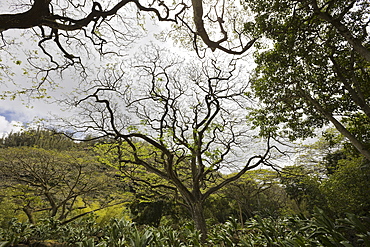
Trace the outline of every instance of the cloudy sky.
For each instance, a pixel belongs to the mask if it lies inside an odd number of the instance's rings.
[[[38,118],[48,118],[51,112],[58,114],[62,113],[59,106],[48,101],[32,99],[26,95],[18,95],[14,98],[12,93],[23,88],[31,88],[35,72],[29,70],[25,74],[25,69],[30,69],[27,65],[27,55],[31,51],[40,50],[37,46],[37,41],[28,39],[24,36],[24,32],[29,33],[33,32],[29,30],[7,30],[2,33],[4,40],[0,40],[0,137],[12,131],[18,131],[27,124],[33,122]],[[25,1],[19,0],[14,1],[8,0],[0,0],[0,13],[9,13],[13,11],[17,11],[16,6]],[[54,91],[54,96],[61,95],[61,92]],[[1,96],[7,95],[5,99]],[[24,10],[20,9],[18,12]]]
[[[0,137],[12,131],[19,131],[21,127],[33,122],[40,118],[49,119],[53,115],[62,116],[70,114],[62,110],[60,106],[52,101],[60,99],[68,95],[68,90],[72,90],[76,85],[72,75],[67,74],[76,73],[73,69],[66,72],[62,78],[55,77],[55,82],[61,86],[58,89],[49,91],[47,94],[53,98],[48,100],[42,99],[33,99],[25,95],[18,95],[14,98],[10,92],[21,90],[23,87],[28,88],[32,88],[36,71],[32,71],[28,65],[27,59],[30,53],[36,54],[35,50],[39,56],[42,52],[37,46],[38,39],[32,40],[28,37],[32,37],[31,30],[8,30],[3,32],[5,40],[8,44],[4,46],[4,41],[0,40]],[[165,28],[165,24],[153,27],[150,21],[147,26],[149,30],[148,34],[139,42],[139,45],[147,43],[150,40],[154,41],[153,35],[155,29],[157,33]],[[22,3],[22,0],[13,1],[7,0],[0,0],[0,13],[9,13],[9,6],[15,6],[19,3]],[[4,94],[8,96],[4,99],[1,99]],[[89,62],[96,62],[85,59]]]
[[[3,32],[6,44],[0,39],[0,98],[6,92],[12,92],[26,88],[32,88],[34,81],[36,71],[32,70],[28,64],[27,59],[31,56],[42,56],[42,51],[37,45],[39,39],[34,37],[32,30],[8,30]],[[65,73],[63,78],[54,77],[55,83],[62,87],[46,93],[53,98],[47,101],[44,99],[38,100],[27,97],[27,95],[18,95],[14,98],[8,97],[4,100],[0,100],[0,136],[10,132],[19,130],[22,125],[33,122],[39,118],[43,118],[48,119],[53,115],[64,116],[70,114],[62,110],[60,106],[51,101],[61,99],[68,95],[68,91],[73,89],[76,85],[76,80],[73,80],[73,76],[79,77],[72,69]],[[133,42],[136,46],[131,50],[137,50],[139,46],[153,42],[157,42],[154,36],[171,25],[168,23],[162,22],[154,26],[150,17],[142,23],[145,23],[145,27],[148,32],[146,36],[138,41]],[[29,3],[29,0],[0,0],[0,13],[9,13],[11,9],[16,12],[25,11],[16,7],[23,3]],[[173,43],[169,38],[166,42],[161,44],[173,49]],[[78,54],[91,64],[97,62],[93,59],[87,59],[82,55]],[[138,28],[135,21],[135,25],[131,28],[135,33]],[[45,68],[48,58],[44,58],[44,65],[39,66]],[[195,55],[195,51],[186,53],[187,57],[190,54]],[[177,47],[175,53],[182,53]],[[133,19],[137,18],[135,11],[132,11],[135,16]],[[126,52],[126,45],[122,50]],[[10,97],[13,93],[6,93]],[[42,58],[37,61],[41,64]]]
[[[6,40],[11,41],[13,36],[13,40],[22,41],[22,43],[8,46],[2,49],[0,47],[0,137],[7,133],[20,130],[20,126],[33,122],[38,118],[48,118],[50,113],[61,114],[62,112],[59,106],[50,100],[46,101],[45,99],[34,99],[28,94],[13,94],[17,91],[34,86],[34,72],[29,69],[25,55],[30,49],[37,49],[37,48],[28,43],[19,36],[20,32],[11,30],[6,30],[4,34]],[[62,96],[66,89],[62,87],[60,90],[50,91],[50,95],[54,97]],[[16,64],[18,60],[21,61],[21,65]],[[61,79],[59,82],[69,84]],[[23,71],[27,69],[27,74]]]
[[[13,131],[18,131],[29,124],[31,124],[39,119],[44,118],[49,118],[53,114],[59,115],[64,113],[57,104],[43,101],[44,100],[31,100],[20,97],[13,100],[6,99],[4,100],[0,100],[0,137],[4,135]],[[0,84],[0,91],[3,91],[3,84]]]

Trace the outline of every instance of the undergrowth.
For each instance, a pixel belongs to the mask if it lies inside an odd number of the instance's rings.
[[[370,226],[369,219],[361,218],[351,214],[341,219],[331,220],[321,209],[316,209],[315,214],[309,219],[299,216],[279,218],[267,218],[255,217],[242,225],[234,219],[230,219],[225,223],[209,227],[207,242],[201,243],[200,234],[191,223],[185,224],[178,231],[168,226],[152,227],[138,226],[124,219],[113,219],[106,225],[98,225],[94,218],[90,217],[64,225],[53,219],[44,220],[35,225],[19,222],[14,218],[4,227],[0,231],[0,247],[11,246],[22,244],[31,246],[37,243],[47,242],[51,245],[60,246],[93,247],[119,247],[123,246],[136,247],[158,247],[169,246],[173,247],[190,246],[200,246],[204,247],[217,246],[249,246],[253,247],[264,246],[323,246],[328,247],[333,246],[370,246]]]

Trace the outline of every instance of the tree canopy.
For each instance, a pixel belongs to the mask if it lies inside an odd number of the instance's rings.
[[[361,154],[370,159],[368,140],[360,137],[350,125],[361,120],[363,126],[367,126],[370,120],[369,93],[369,53],[370,42],[368,29],[369,21],[368,11],[370,7],[368,1],[309,1],[305,2],[293,1],[252,2],[247,1],[246,5],[255,15],[255,24],[247,23],[246,28],[252,33],[264,35],[272,41],[272,46],[266,50],[258,52],[256,59],[257,66],[252,82],[254,91],[263,104],[251,118],[254,123],[262,127],[262,134],[279,132],[293,139],[312,136],[314,130],[331,123],[352,143]]]
[[[53,42],[66,58],[72,61],[79,61],[79,55],[68,51],[69,44],[75,40],[82,45],[86,42],[92,42],[104,54],[103,46],[110,42],[117,42],[109,39],[120,38],[124,40],[135,38],[135,34],[127,32],[129,29],[130,17],[135,18],[130,12],[148,12],[160,21],[172,22],[187,29],[194,43],[194,47],[198,47],[197,42],[198,37],[212,50],[218,49],[231,54],[242,54],[251,47],[255,40],[245,37],[242,29],[238,28],[239,23],[233,18],[238,13],[232,10],[230,3],[214,1],[204,3],[200,0],[182,1],[160,1],[118,0],[109,2],[103,1],[77,1],[66,0],[62,1],[40,0],[35,0],[30,3],[18,6],[15,13],[0,13],[0,32],[13,29],[28,29],[35,28],[38,38],[40,47],[53,61],[53,54],[49,53],[45,47],[47,42]],[[228,44],[233,42],[234,37],[241,38],[236,46]],[[213,34],[213,26],[218,29],[218,35]]]
[[[167,188],[176,192],[190,211],[197,227],[205,238],[207,234],[203,210],[204,202],[211,195],[229,183],[241,177],[245,172],[268,162],[274,148],[268,141],[262,145],[260,149],[252,150],[246,159],[246,153],[255,139],[243,117],[247,114],[246,109],[250,102],[245,90],[247,86],[237,78],[239,72],[234,62],[227,65],[227,69],[219,69],[218,64],[224,65],[223,61],[213,60],[208,63],[198,63],[195,59],[190,62],[185,59],[173,56],[164,50],[152,47],[141,59],[137,58],[130,71],[137,76],[132,78],[129,73],[117,81],[100,81],[100,86],[92,90],[88,96],[78,102],[82,110],[80,114],[81,122],[71,125],[78,131],[96,131],[103,137],[109,137],[117,141],[115,155],[122,171],[129,177],[132,169],[132,178],[138,180],[140,167],[158,178],[149,181],[147,176],[142,182],[150,182],[151,186]],[[224,178],[220,177],[222,170],[236,171],[234,175]]]
[[[29,222],[34,223],[43,216],[53,218],[66,222],[80,217],[86,214],[89,210],[81,213],[82,209],[99,210],[120,203],[124,202],[122,190],[118,195],[119,187],[113,172],[99,162],[94,152],[85,144],[80,145],[63,135],[39,128],[11,134],[0,140],[0,171],[1,181],[0,186],[2,190],[0,194],[1,200],[4,205],[14,205],[15,212],[23,211],[27,215]]]

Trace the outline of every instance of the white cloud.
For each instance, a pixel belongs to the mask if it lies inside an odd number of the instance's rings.
[[[8,134],[12,132],[19,132],[22,128],[22,123],[18,121],[11,121],[9,122],[4,116],[0,116],[0,137],[6,136]]]

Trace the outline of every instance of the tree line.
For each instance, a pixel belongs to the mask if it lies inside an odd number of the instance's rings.
[[[169,224],[176,228],[181,227],[182,222],[195,218],[184,199],[179,196],[169,183],[164,183],[137,164],[122,168],[112,152],[112,142],[82,143],[73,142],[70,138],[56,134],[52,131],[37,129],[12,134],[1,139],[0,173],[1,177],[1,224],[4,228],[13,217],[35,224],[41,220],[47,218],[59,220],[64,225],[88,215],[99,215],[101,221],[107,221],[112,217],[125,216],[140,225],[161,226]],[[370,171],[366,159],[362,158],[355,149],[345,144],[335,131],[330,131],[327,137],[308,147],[300,162],[293,166],[286,166],[280,171],[268,169],[259,169],[246,172],[236,181],[230,183],[208,197],[204,204],[204,216],[209,225],[224,223],[231,218],[238,220],[241,224],[256,217],[266,218],[271,217],[277,219],[284,216],[292,216],[300,214],[310,217],[318,207],[330,217],[344,217],[348,212],[363,217],[369,217],[369,200],[368,195]],[[219,173],[210,183],[215,184],[235,175]],[[148,146],[143,146],[140,155],[148,155],[154,151]],[[313,152],[322,157],[318,162],[307,159]],[[327,153],[334,146],[342,146]],[[120,154],[125,157],[131,154]],[[183,184],[190,187],[190,183]]]

